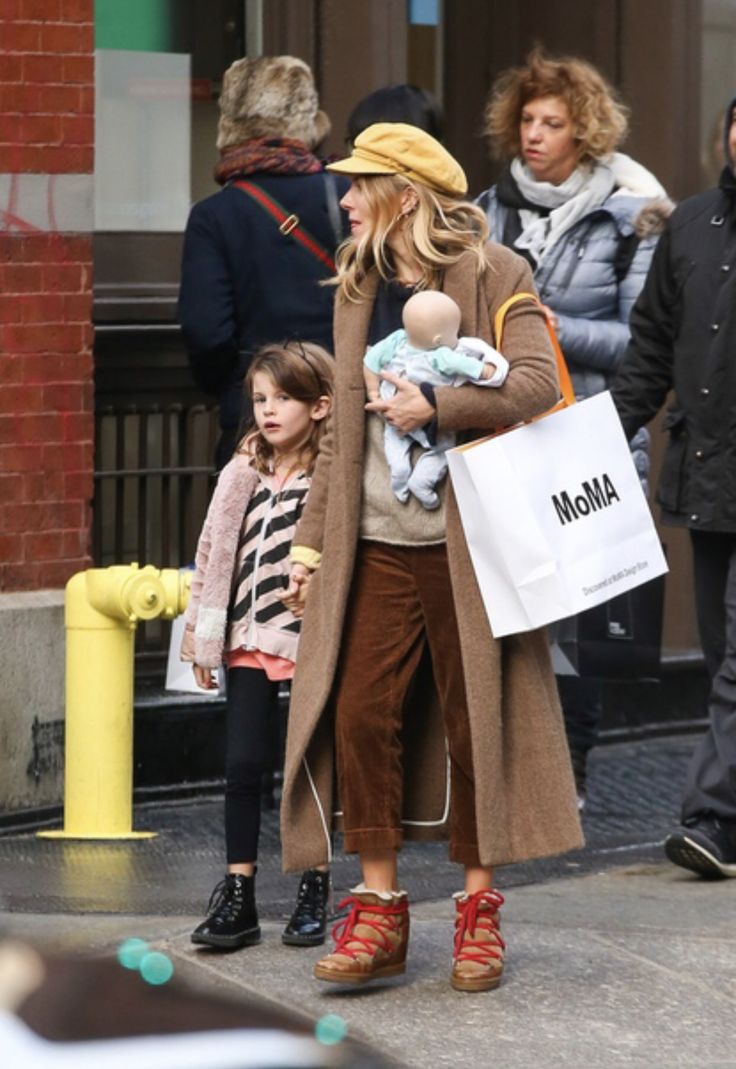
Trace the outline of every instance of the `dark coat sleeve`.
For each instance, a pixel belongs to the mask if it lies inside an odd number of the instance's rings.
[[[673,381],[673,363],[676,332],[676,280],[671,266],[670,247],[670,233],[667,229],[658,243],[643,289],[632,310],[630,322],[631,338],[611,389],[612,396],[628,438],[653,418],[662,406]]]
[[[238,348],[236,305],[226,243],[218,219],[207,202],[193,206],[185,232],[178,313],[194,379],[206,393],[217,394],[223,389],[235,366]]]

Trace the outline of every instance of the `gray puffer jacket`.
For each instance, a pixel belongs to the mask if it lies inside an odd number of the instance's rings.
[[[657,180],[647,170],[623,157],[634,166],[626,174],[635,178],[629,187],[617,188],[601,206],[588,213],[560,237],[533,273],[540,299],[559,316],[558,337],[570,370],[578,399],[586,398],[608,388],[629,341],[629,313],[644,283],[657,240],[673,207]],[[492,239],[514,247],[509,238],[509,216],[517,212],[503,197],[513,179],[507,173],[499,183],[480,195],[476,202],[486,213]],[[643,427],[631,442],[637,469],[644,483],[648,472],[648,433]]]

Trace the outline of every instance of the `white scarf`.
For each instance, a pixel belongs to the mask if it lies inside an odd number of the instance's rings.
[[[511,174],[525,199],[544,208],[550,208],[549,216],[542,216],[530,209],[518,209],[523,231],[514,244],[516,248],[528,251],[536,265],[540,264],[560,237],[581,219],[606,201],[617,185],[613,169],[608,163],[597,161],[592,165],[581,165],[563,182],[558,185],[534,180],[529,170],[518,157],[511,162]]]

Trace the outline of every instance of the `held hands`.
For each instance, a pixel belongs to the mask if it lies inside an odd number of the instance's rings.
[[[407,434],[427,424],[435,416],[435,410],[424,397],[419,387],[405,378],[385,370],[380,377],[396,386],[396,393],[390,399],[373,401],[365,405],[365,410],[382,414],[387,423],[395,427],[400,434]]]
[[[559,319],[557,314],[549,306],[542,304],[541,307],[550,323],[556,331],[559,327]]]
[[[295,617],[299,618],[303,616],[306,597],[312,574],[308,568],[301,564],[293,564],[291,569],[288,588],[278,596],[286,608],[290,610]]]

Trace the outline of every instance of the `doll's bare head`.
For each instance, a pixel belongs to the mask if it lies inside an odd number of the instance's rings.
[[[434,290],[422,290],[408,299],[404,306],[402,318],[409,342],[415,349],[430,350],[443,345],[452,348],[457,347],[461,316],[460,308],[452,298],[442,292]]]

